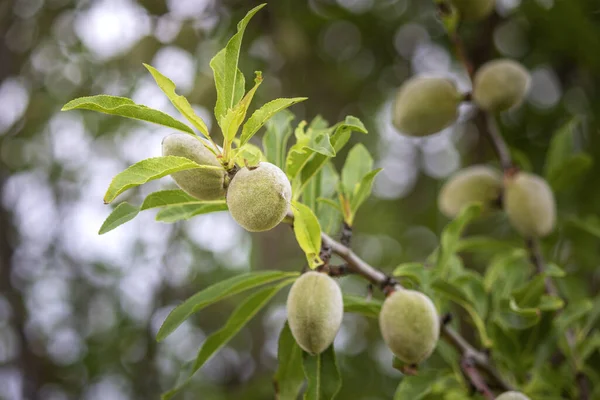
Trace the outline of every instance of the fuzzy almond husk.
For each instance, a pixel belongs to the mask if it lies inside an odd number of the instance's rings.
[[[497,400],[531,400],[526,396],[522,393],[514,391],[508,391],[510,392],[505,392],[500,395],[495,399]]]
[[[531,78],[529,73],[526,68],[516,61],[508,59],[498,59],[486,63],[475,73],[473,88],[473,101],[482,109],[494,113],[501,112],[519,106],[523,101],[530,87]]]

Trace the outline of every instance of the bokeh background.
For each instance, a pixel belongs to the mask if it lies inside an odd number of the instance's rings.
[[[103,93],[132,97],[134,101],[178,115],[141,64],[150,63],[173,80],[218,136],[211,114],[216,95],[208,62],[234,31],[236,22],[258,2],[206,0],[0,0],[0,399],[89,400],[155,399],[173,384],[181,365],[192,357],[206,336],[221,326],[237,303],[236,297],[205,309],[159,345],[152,339],[170,309],[188,296],[217,281],[248,270],[265,269],[300,270],[304,259],[287,227],[252,235],[239,228],[225,212],[170,225],[155,222],[151,210],[103,237],[96,232],[111,209],[101,201],[111,177],[135,161],[160,154],[160,143],[168,129],[90,112],[59,112],[63,104],[75,97]],[[292,107],[299,121],[320,114],[333,123],[349,114],[361,117],[371,134],[352,138],[366,144],[384,171],[377,178],[372,199],[359,211],[354,238],[355,250],[369,262],[387,271],[403,261],[422,261],[438,244],[440,230],[447,221],[437,212],[436,195],[444,178],[467,164],[494,161],[493,151],[468,120],[469,106],[464,106],[459,123],[426,140],[401,137],[390,124],[390,100],[399,84],[414,73],[452,76],[466,93],[471,88],[465,73],[451,52],[431,0],[274,0],[251,21],[244,40],[241,68],[248,80],[254,70],[262,70],[265,80],[256,97],[255,105],[279,97],[309,96],[309,101]],[[532,89],[524,106],[501,116],[500,128],[522,167],[540,173],[552,133],[575,115],[582,116],[575,145],[598,157],[600,142],[595,116],[600,114],[600,4],[595,0],[498,0],[494,17],[482,24],[466,25],[460,29],[476,65],[492,57],[516,58],[532,71]],[[284,292],[199,372],[183,399],[273,399],[272,375],[276,367],[276,339],[285,319]],[[391,399],[401,374],[391,367],[391,355],[382,342],[375,322],[348,314],[335,343],[345,384],[340,399]],[[569,274],[562,289],[573,295],[598,292],[600,255],[598,239],[584,232],[555,248]],[[599,162],[559,196],[559,207],[568,215],[594,220],[600,207]],[[169,177],[127,193],[126,198],[137,203],[149,192],[174,184]],[[487,231],[503,237],[514,235],[501,216],[486,225]],[[344,277],[344,290],[360,294],[368,292],[364,281]],[[560,233],[549,239],[556,244],[563,240]]]

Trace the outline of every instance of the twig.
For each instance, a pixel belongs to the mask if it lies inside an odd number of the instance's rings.
[[[464,373],[468,378],[474,388],[486,398],[491,400],[495,399],[494,393],[492,392],[483,378],[476,367],[475,363],[473,359],[469,357],[463,357],[461,361],[461,367]]]

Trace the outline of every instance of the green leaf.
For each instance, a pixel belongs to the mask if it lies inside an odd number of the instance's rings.
[[[371,299],[367,299],[362,297],[351,295],[343,295],[344,308],[344,312],[356,313],[372,318],[378,318],[380,310],[382,306],[382,302],[378,300]]]
[[[487,333],[485,323],[480,315],[478,314],[477,309],[469,297],[460,286],[454,284],[441,279],[437,279],[431,284],[432,290],[458,304],[465,309],[471,318],[479,334],[483,346],[487,348],[491,347],[492,342]]]
[[[189,383],[194,374],[219,350],[225,345],[273,298],[282,288],[291,284],[296,278],[288,279],[276,285],[262,289],[253,294],[243,301],[233,312],[224,327],[207,337],[199,351],[194,364],[187,379],[182,384],[162,395],[162,400],[168,400]]]
[[[256,12],[257,12],[266,5],[262,4],[249,11],[243,19],[237,24],[237,33],[233,35],[225,47],[211,60],[210,65],[213,70],[217,92],[217,99],[215,107],[215,116],[221,127],[223,127],[222,120],[229,109],[233,109],[236,104],[243,98],[245,90],[244,87],[245,83],[244,78],[238,67],[242,39],[246,28],[249,22]]]
[[[294,179],[313,156],[319,154],[330,158],[335,156],[336,152],[331,142],[330,135],[334,128],[320,129],[314,129],[310,127],[305,131],[306,122],[302,121],[295,130],[296,143],[291,147],[286,160],[286,173],[291,181]],[[305,187],[299,187],[296,193],[301,193]]]
[[[266,160],[282,169],[285,169],[285,158],[288,140],[292,133],[291,121],[294,119],[294,115],[288,110],[284,110],[276,114],[266,122],[266,132],[263,136],[263,147]]]
[[[234,160],[238,165],[243,166],[249,166],[251,167],[256,166],[262,161],[266,161],[266,159],[262,152],[260,148],[250,143],[247,143],[241,147],[234,150],[235,154]]]
[[[344,194],[350,199],[354,193],[355,188],[365,175],[371,171],[373,166],[373,160],[369,152],[363,144],[357,143],[348,153],[341,174],[341,181]]]
[[[366,174],[361,180],[355,188],[353,195],[350,202],[350,206],[352,213],[352,220],[349,222],[353,223],[354,217],[360,207],[367,199],[371,195],[373,182],[378,173],[382,171],[382,168],[378,168]]]
[[[395,393],[394,400],[419,400],[423,399],[430,394],[433,388],[433,384],[432,383],[437,381],[439,376],[439,372],[435,370],[427,370],[419,371],[418,375],[404,376]]]
[[[279,336],[277,359],[278,357],[278,368],[274,377],[274,382],[276,399],[281,400],[297,400],[299,392],[305,380],[302,365],[302,360],[303,354],[302,350],[298,345],[291,332],[287,320]]]
[[[170,205],[160,210],[157,214],[155,219],[158,221],[168,223],[172,223],[183,220],[186,220],[199,215],[228,210],[226,202],[224,201],[209,201],[185,204],[178,204]]]
[[[334,129],[333,134],[330,135],[330,141],[333,148],[337,154],[346,144],[348,141],[352,132],[355,131],[366,134],[367,130],[358,118],[351,116],[347,116],[344,121],[335,125],[332,129]],[[327,162],[331,158],[323,154],[315,154],[303,167],[301,173],[301,180],[302,184],[300,190],[314,176],[318,173],[318,172]]]
[[[456,247],[456,251],[459,252],[485,253],[492,254],[506,252],[521,247],[519,243],[513,243],[484,236],[472,236],[470,237],[464,238],[459,241]]]
[[[321,248],[321,228],[318,220],[310,208],[303,204],[298,202],[292,202],[292,207],[294,214],[294,224],[293,226],[296,239],[302,250],[305,252],[309,266],[312,270],[323,263],[319,256]]]
[[[437,268],[441,271],[443,276],[447,271],[447,265],[450,258],[452,256],[456,253],[458,244],[462,233],[466,226],[474,219],[480,215],[482,208],[481,204],[477,203],[472,203],[462,209],[456,218],[445,227],[441,235],[440,251],[438,257],[437,264]]]
[[[497,321],[502,325],[508,328],[522,330],[527,329],[539,323],[541,316],[540,310],[536,308],[523,308],[519,307],[513,298],[501,302],[500,310],[496,314]]]
[[[341,389],[342,381],[333,346],[333,344],[323,352],[313,357],[304,351],[303,364],[304,371],[307,381],[307,388],[304,396],[304,400],[333,400]]]
[[[563,125],[553,134],[548,151],[546,156],[544,168],[544,175],[546,179],[550,180],[551,176],[559,173],[565,163],[573,154],[575,150],[574,145],[574,139],[577,132],[576,132],[581,123],[581,119],[576,116]]]
[[[572,187],[574,182],[575,182],[591,168],[593,164],[593,159],[590,155],[583,153],[574,155],[568,159],[562,164],[562,168],[554,173],[548,178],[548,182],[555,192],[559,192]]]
[[[119,194],[130,188],[134,187],[179,171],[201,168],[202,169],[220,169],[222,167],[206,165],[200,165],[184,157],[172,156],[162,156],[143,160],[129,167],[114,177],[104,197],[104,203],[111,203]]]
[[[242,129],[241,142],[243,144],[247,143],[266,122],[279,112],[295,104],[308,99],[305,97],[299,97],[295,98],[281,98],[273,100],[265,104],[254,112],[252,115],[244,125]]]
[[[103,223],[98,233],[100,235],[104,234],[129,221],[135,218],[139,212],[138,208],[126,202],[123,202],[118,205],[111,213]]]
[[[69,102],[62,107],[61,111],[67,111],[75,109],[82,109],[100,112],[105,114],[114,115],[150,122],[182,131],[194,135],[193,130],[188,126],[168,115],[160,111],[141,105],[136,104],[133,100],[126,98],[107,95],[96,95],[98,96],[80,97]]]
[[[208,129],[204,121],[195,112],[187,99],[183,96],[177,94],[175,90],[176,88],[175,84],[168,78],[153,67],[145,63],[143,64],[153,77],[157,84],[169,99],[175,108],[207,138],[210,136]]]
[[[244,120],[249,106],[253,98],[256,91],[262,82],[262,73],[258,70],[256,73],[255,83],[254,87],[232,108],[228,109],[225,116],[222,120],[221,125],[225,141],[230,143],[234,139],[240,126]],[[242,146],[245,142],[241,142]]]
[[[205,203],[179,189],[174,189],[172,190],[166,190],[154,192],[146,196],[139,210],[145,210],[153,208],[162,207],[179,204],[194,203]]]
[[[584,299],[569,304],[563,311],[554,321],[555,325],[560,332],[563,332],[572,327],[580,320],[588,315],[593,309],[594,303],[588,299]]]
[[[299,274],[295,272],[269,271],[255,271],[235,276],[217,283],[197,293],[172,310],[163,323],[158,332],[156,337],[157,341],[162,341],[188,318],[193,314],[212,304],[234,295],[254,288],[258,286],[286,278],[293,277],[297,277]]]
[[[393,272],[393,276],[401,278],[406,277],[416,282],[420,286],[424,284],[428,281],[428,275],[427,271],[422,263],[412,262],[404,263],[397,266]]]

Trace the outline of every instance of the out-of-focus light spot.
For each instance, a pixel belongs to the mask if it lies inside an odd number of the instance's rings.
[[[509,20],[496,28],[493,37],[496,48],[504,55],[511,58],[521,58],[527,53],[528,49],[527,37],[524,32],[520,24],[514,20]]]
[[[351,72],[353,72],[356,77],[363,79],[370,75],[374,68],[376,62],[375,58],[370,50],[363,48],[349,63],[348,67]]]
[[[59,385],[51,384],[46,384],[39,390],[39,398],[46,400],[68,400],[69,398],[67,395]]]
[[[131,269],[125,277],[121,279],[119,286],[119,291],[121,308],[134,320],[140,322],[146,322],[152,314],[154,297],[156,291],[158,287],[162,282],[160,268],[159,264],[161,260],[157,260],[154,264],[144,263]]]
[[[372,358],[379,367],[382,372],[389,376],[397,378],[401,376],[401,372],[397,370],[393,367],[393,355],[387,346],[383,341],[378,341],[374,346],[374,351],[370,354]]]
[[[405,259],[418,260],[422,260],[426,259],[428,255],[432,253],[438,245],[438,239],[434,232],[425,226],[409,226],[402,235],[401,240],[404,245],[405,250],[403,255]]]
[[[97,335],[108,331],[117,323],[117,318],[113,299],[107,295],[102,294],[94,296],[90,301],[89,300],[86,329],[86,335]]]
[[[365,336],[366,324],[362,316],[346,313],[343,318],[342,325],[334,341],[334,345],[336,352],[342,353],[348,355],[357,355],[366,349],[368,342]]]
[[[85,347],[78,333],[72,329],[61,329],[52,335],[47,346],[47,350],[54,363],[58,365],[70,365],[77,361],[82,357]]]
[[[177,36],[181,29],[181,22],[170,15],[159,16],[156,24],[154,34],[159,41],[163,43],[169,43],[174,40]]]
[[[554,0],[536,0],[537,3],[542,7],[548,10],[554,7]]]
[[[21,373],[17,368],[8,367],[0,368],[0,391],[7,399],[16,400],[24,400],[23,393],[23,377]]]
[[[61,45],[75,45],[77,41],[77,37],[75,34],[74,30],[75,12],[70,10],[66,10],[56,17],[53,23],[52,28],[52,32],[54,36]]]
[[[340,61],[348,60],[355,56],[360,49],[361,45],[361,34],[358,28],[353,23],[346,21],[336,21],[327,27],[321,37],[321,47],[326,54],[330,57]]]
[[[520,6],[522,0],[497,0],[496,4],[496,8],[498,12],[501,16],[505,16],[511,13],[517,8]]]
[[[550,67],[544,66],[535,69],[531,71],[531,87],[528,96],[528,101],[533,105],[541,109],[545,109],[553,107],[558,103],[562,94],[560,82],[554,71]]]
[[[150,33],[151,22],[144,8],[128,0],[100,0],[93,3],[91,7],[77,15],[75,21],[75,31],[86,47],[90,49],[99,59],[107,59],[123,53],[128,50],[143,37]]]
[[[83,397],[83,400],[105,400],[109,399],[114,400],[130,400],[132,391],[130,385],[130,381],[124,377],[119,375],[106,375],[96,382],[88,386]]]
[[[373,0],[337,0],[338,5],[356,14],[362,14],[370,10],[373,6]]]
[[[23,115],[27,108],[29,101],[29,94],[27,89],[23,83],[19,79],[10,77],[4,80],[0,87],[0,103],[2,106],[0,110],[0,134],[5,132],[9,128]]]
[[[29,50],[37,36],[38,30],[36,25],[30,20],[20,21],[22,20],[17,20],[12,23],[5,35],[4,41],[10,50],[15,53],[23,53]]]
[[[85,130],[81,114],[75,113],[58,113],[53,116],[49,123],[49,128],[53,154],[55,159],[67,166],[75,167],[80,166],[88,162],[91,142],[89,136]]]
[[[167,5],[171,13],[175,16],[181,19],[191,18],[195,18],[202,15],[208,8],[214,4],[214,0],[188,0],[184,1],[178,0],[167,0]]]
[[[417,45],[412,60],[412,67],[414,72],[418,74],[435,73],[443,73],[449,71],[451,64],[451,58],[449,53],[443,46],[430,42],[422,42]]]
[[[423,168],[426,174],[435,178],[445,178],[460,167],[460,155],[451,141],[449,140],[448,133],[444,132],[446,134],[437,135],[428,139],[422,146],[423,152],[422,163],[423,161]]]
[[[394,37],[394,45],[397,52],[406,59],[410,59],[417,48],[421,44],[429,42],[429,33],[422,25],[414,23],[409,23],[401,26],[396,33]]]
[[[241,244],[245,232],[231,217],[228,213],[220,212],[218,213],[206,214],[185,223],[185,229],[192,240],[200,246],[215,253],[224,253],[232,251],[237,251],[238,246]]]
[[[169,46],[160,49],[154,57],[151,64],[163,74],[173,81],[177,87],[178,94],[188,94],[193,87],[195,79],[196,69],[194,60],[191,54],[184,50],[177,47]]]

